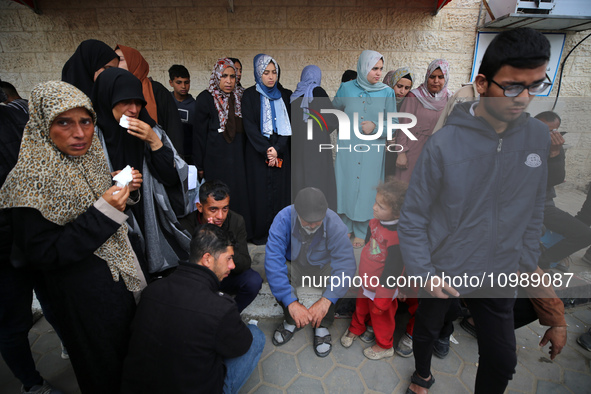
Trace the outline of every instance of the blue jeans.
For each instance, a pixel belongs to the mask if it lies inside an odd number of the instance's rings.
[[[253,341],[250,348],[244,355],[235,358],[225,359],[224,362],[227,368],[223,391],[224,394],[233,394],[238,392],[251,375],[252,371],[256,368],[265,344],[265,335],[259,328],[254,325],[249,324],[248,326],[253,336]]]

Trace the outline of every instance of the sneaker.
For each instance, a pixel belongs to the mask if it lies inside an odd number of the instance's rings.
[[[369,359],[374,360],[379,360],[383,358],[390,357],[394,356],[394,349],[392,348],[382,350],[377,352],[373,350],[371,346],[363,350],[364,355]]]
[[[36,385],[32,387],[27,391],[26,392],[23,385],[21,388],[21,393],[24,394],[64,394],[63,392],[59,390],[52,387],[48,382],[44,380],[42,385]]]
[[[433,349],[433,354],[438,357],[438,358],[443,359],[448,355],[450,347],[450,341],[449,337],[444,337],[446,338],[439,338],[435,343]]]
[[[581,259],[582,259],[582,261],[586,263],[591,265],[591,248],[589,249],[588,249],[586,253],[585,253]]]
[[[397,354],[402,357],[407,358],[412,356],[413,354],[413,342],[412,338],[406,332],[400,340],[395,350],[396,354]]]
[[[63,344],[62,342],[61,345],[61,357],[62,359],[67,360],[69,359],[69,355],[67,350]]]
[[[361,335],[359,337],[360,340],[366,343],[370,343],[374,341],[375,339],[375,334],[372,327],[370,326],[368,326],[365,332]]]

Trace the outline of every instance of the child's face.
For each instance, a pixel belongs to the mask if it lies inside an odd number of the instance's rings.
[[[383,221],[388,221],[398,219],[399,215],[394,213],[391,207],[387,204],[382,195],[379,192],[376,196],[376,200],[373,206],[373,210],[374,218]]]
[[[188,78],[175,77],[174,80],[170,81],[169,82],[175,93],[180,97],[184,97],[188,95],[190,88],[190,79]]]

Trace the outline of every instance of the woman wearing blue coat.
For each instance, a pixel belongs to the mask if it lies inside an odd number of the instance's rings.
[[[339,136],[335,167],[337,187],[337,210],[347,227],[355,248],[363,246],[369,220],[373,217],[372,207],[376,196],[376,187],[384,177],[384,156],[386,136],[387,113],[396,113],[395,92],[385,84],[380,82],[384,63],[383,56],[376,51],[366,50],[360,54],[357,66],[357,79],[341,84],[333,102],[334,107],[346,113],[350,121],[350,139],[344,139],[343,130],[339,130]],[[358,117],[358,133],[354,131],[355,123],[354,119],[355,112]],[[360,135],[372,139],[368,140],[360,138]],[[383,120],[383,128],[378,127]]]

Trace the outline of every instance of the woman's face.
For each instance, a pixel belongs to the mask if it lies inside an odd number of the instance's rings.
[[[263,83],[266,87],[271,88],[274,86],[277,81],[277,71],[273,62],[270,62],[263,72],[261,79]]]
[[[52,141],[62,153],[71,156],[81,156],[87,153],[91,145],[94,132],[94,126],[93,119],[87,109],[79,107],[68,110],[58,115],[53,121],[49,130],[49,135]]]
[[[95,72],[93,81],[94,80],[95,82],[96,80],[100,74],[108,68],[115,67],[115,68],[118,67],[119,63],[119,59],[118,58],[114,58],[109,62]]]
[[[126,70],[129,71],[128,68],[125,58],[121,49],[116,49],[115,51],[116,53],[119,57],[119,62],[118,67]]]
[[[242,71],[242,66],[240,62],[235,62],[234,65],[236,69],[236,82],[239,83],[241,79]]]
[[[405,78],[401,78],[394,86],[394,88],[395,94],[397,98],[401,98],[406,97],[406,96],[410,90],[412,85],[411,81]]]
[[[443,73],[440,68],[438,68],[429,76],[427,84],[427,88],[429,92],[435,94],[435,93],[439,93],[442,89],[445,83],[445,79]]]
[[[143,106],[143,101],[136,99],[131,99],[127,100],[123,100],[119,102],[113,107],[112,111],[115,118],[118,123],[123,115],[130,116],[128,117],[138,118],[141,110]]]
[[[383,61],[381,58],[370,71],[367,76],[367,79],[370,84],[374,84],[380,81],[383,69]]]
[[[236,80],[237,76],[235,70],[231,67],[226,67],[222,73],[220,80],[220,89],[225,93],[231,93],[234,89],[236,84]]]

